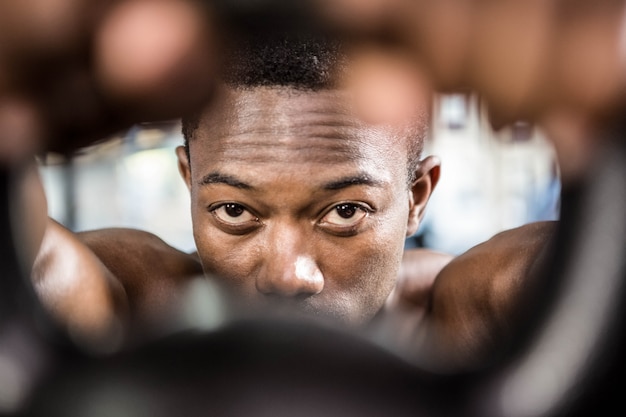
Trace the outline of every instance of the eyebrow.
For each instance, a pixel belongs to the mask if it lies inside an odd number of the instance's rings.
[[[236,188],[249,190],[255,188],[250,185],[240,180],[233,176],[229,175],[222,174],[218,172],[213,172],[204,176],[200,182],[200,185],[219,184],[225,184]]]
[[[353,186],[364,185],[376,187],[384,187],[384,182],[374,179],[365,173],[353,176],[347,176],[324,184],[322,188],[326,190],[332,191],[344,189]],[[225,184],[236,188],[248,190],[255,189],[252,185],[246,183],[231,175],[228,175],[217,172],[213,172],[204,176],[200,182],[200,185],[219,184]]]
[[[385,184],[381,181],[373,179],[372,177],[366,174],[360,174],[355,176],[350,176],[344,177],[332,182],[327,183],[322,187],[326,190],[338,190],[346,188],[353,186],[364,185],[376,187],[381,187]]]

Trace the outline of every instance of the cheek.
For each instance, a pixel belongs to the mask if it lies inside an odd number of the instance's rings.
[[[383,305],[396,283],[403,255],[408,212],[408,207],[398,204],[395,209],[385,219],[380,221],[375,234],[367,247],[367,252],[363,254],[364,263],[367,268],[361,283],[363,303],[372,306],[371,315],[375,314]]]
[[[255,264],[256,254],[255,248],[250,248],[240,236],[230,236],[215,228],[209,219],[210,214],[201,209],[194,209],[192,213],[193,231],[196,248],[204,270],[205,274],[214,276],[218,279],[225,281],[229,286],[240,287],[250,280],[245,278],[250,276]]]
[[[351,238],[340,244],[330,248],[329,253],[333,253],[326,259],[332,259],[332,263],[328,262],[324,265],[325,287],[326,295],[330,297],[344,300],[344,309],[349,310],[349,315],[353,317],[353,321],[365,321],[372,317],[383,305],[395,285],[402,257],[404,245],[404,235],[398,231],[397,223],[389,221],[369,233],[359,237]]]

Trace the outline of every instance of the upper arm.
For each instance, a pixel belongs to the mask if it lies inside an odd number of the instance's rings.
[[[31,271],[31,278],[34,288],[42,303],[61,325],[67,328],[71,336],[79,342],[93,342],[104,345],[120,332],[128,312],[128,300],[123,286],[92,251],[78,240],[74,234],[49,218],[42,241]]]
[[[500,348],[505,347],[510,335],[514,331],[518,313],[525,300],[525,292],[536,277],[533,271],[554,230],[555,222],[538,222],[503,232],[457,257],[444,268],[435,281],[428,318],[428,327],[431,350],[440,354],[454,366],[477,365],[493,358]]]

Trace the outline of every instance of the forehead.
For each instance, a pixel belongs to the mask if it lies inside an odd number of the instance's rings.
[[[192,165],[214,165],[220,163],[240,163],[260,166],[270,164],[274,166],[298,164],[302,167],[316,165],[332,165],[336,167],[351,165],[366,170],[377,170],[388,171],[391,167],[405,170],[407,158],[406,133],[390,127],[370,125],[357,118],[348,93],[338,90],[304,91],[281,87],[258,87],[245,89],[228,89],[223,92],[223,99],[203,112],[198,127],[190,144]]]

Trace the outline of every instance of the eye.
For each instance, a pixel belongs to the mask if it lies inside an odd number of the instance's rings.
[[[322,218],[321,222],[325,224],[343,227],[355,225],[369,214],[370,210],[362,205],[353,203],[343,203],[335,206]]]
[[[252,222],[258,222],[259,219],[243,206],[236,203],[226,203],[216,207],[216,208],[211,209],[212,214],[220,221],[226,224],[235,226],[242,225]]]

